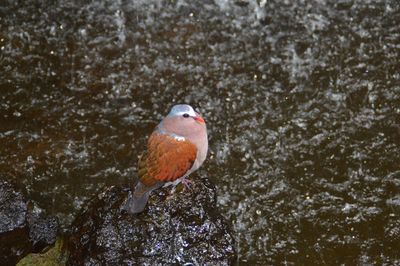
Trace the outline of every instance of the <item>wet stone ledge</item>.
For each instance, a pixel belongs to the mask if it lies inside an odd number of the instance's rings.
[[[0,180],[0,251],[1,265],[14,265],[23,257],[29,253],[39,253],[55,243],[57,234],[58,226],[57,220],[53,217],[43,217],[41,209],[29,202],[21,191],[16,190],[15,186],[8,182]]]
[[[72,232],[67,241],[66,247],[68,256],[67,265],[163,265],[179,264],[202,265],[231,265],[236,259],[235,243],[229,226],[216,207],[216,194],[214,186],[206,179],[194,180],[191,189],[178,190],[172,194],[170,187],[153,191],[144,212],[136,215],[121,213],[120,208],[125,200],[128,193],[127,189],[115,186],[107,189],[92,200],[77,217],[73,224]]]

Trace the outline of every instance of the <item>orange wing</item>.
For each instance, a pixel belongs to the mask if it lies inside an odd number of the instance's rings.
[[[180,141],[171,136],[157,133],[153,133],[150,137],[148,143],[148,150],[141,156],[139,163],[139,178],[141,182],[147,186],[151,186],[158,182],[167,182],[174,181],[182,176],[192,167],[197,155],[197,147],[192,143],[185,140]]]

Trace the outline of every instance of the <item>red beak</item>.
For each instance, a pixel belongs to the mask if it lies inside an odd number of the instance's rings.
[[[205,120],[200,116],[198,115],[193,118],[198,122],[203,123],[205,123]]]

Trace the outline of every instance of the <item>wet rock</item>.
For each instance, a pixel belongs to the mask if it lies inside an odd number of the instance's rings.
[[[54,244],[57,237],[57,233],[58,223],[56,217],[44,218],[36,215],[31,217],[30,224],[30,230],[29,234],[30,240],[32,244],[32,253],[36,253],[40,252],[50,246]]]
[[[4,181],[0,181],[0,256],[2,265],[10,265],[14,264],[27,254],[32,252],[36,253],[39,252],[55,243],[58,226],[55,218],[44,218],[41,214],[41,209],[35,207],[27,201],[23,193],[16,190],[14,186],[8,182]]]
[[[153,192],[144,212],[136,215],[125,214],[120,212],[120,207],[125,200],[128,193],[127,189],[114,186],[97,196],[83,211],[74,222],[72,232],[66,245],[69,256],[67,265],[99,265],[138,264],[153,265],[178,264],[182,265],[187,263],[197,265],[227,265],[232,263],[236,258],[233,239],[229,227],[216,207],[216,195],[214,186],[205,179],[195,181],[189,190],[177,191],[171,195],[171,188],[165,188]]]

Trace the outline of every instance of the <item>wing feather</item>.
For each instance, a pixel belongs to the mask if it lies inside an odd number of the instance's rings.
[[[145,151],[139,161],[139,178],[141,182],[147,186],[151,186],[158,182],[171,182],[183,176],[192,166],[196,159],[197,153],[197,149],[194,144],[186,140],[178,140],[172,136],[162,134],[155,132],[150,136],[147,147],[147,151]]]

